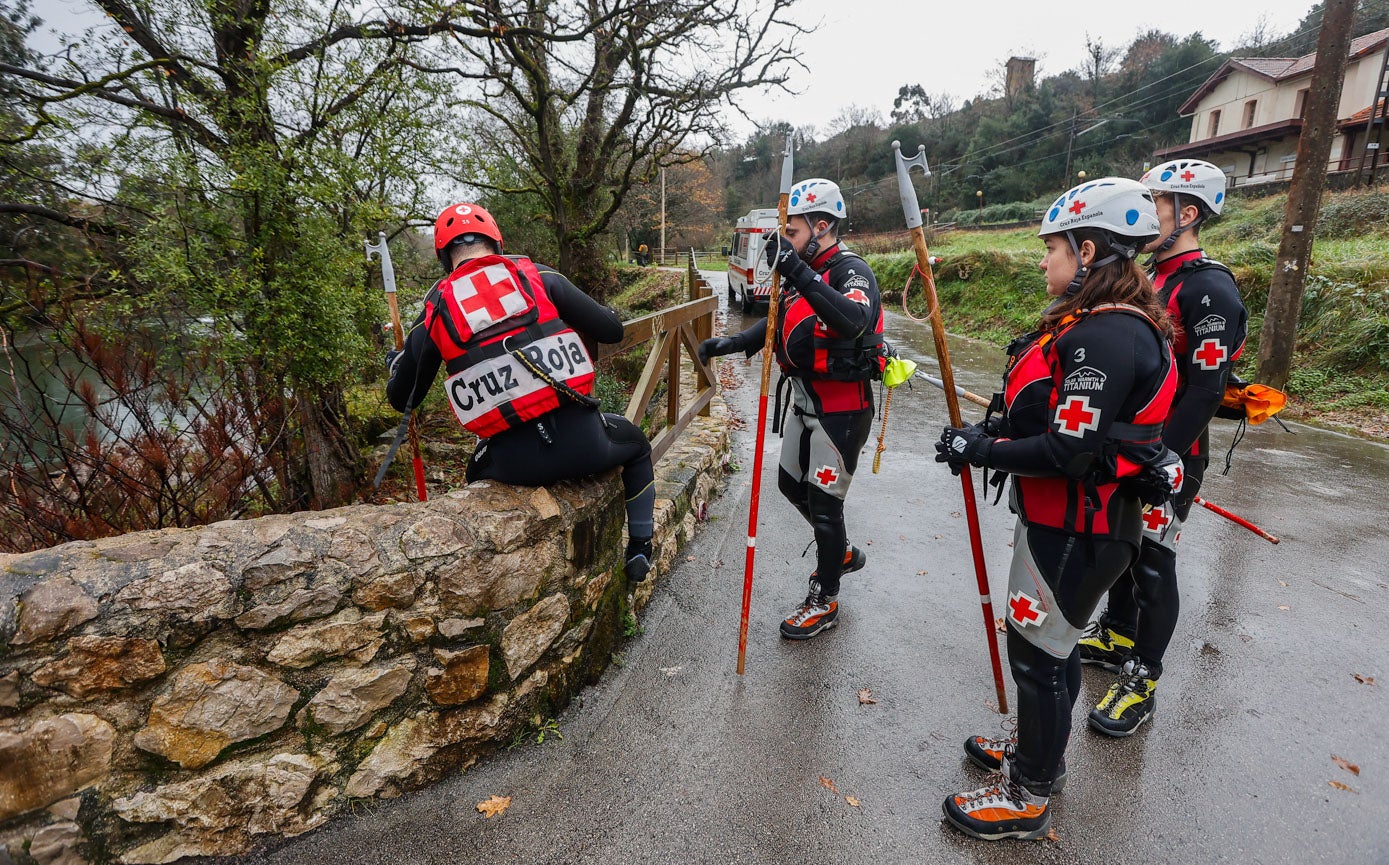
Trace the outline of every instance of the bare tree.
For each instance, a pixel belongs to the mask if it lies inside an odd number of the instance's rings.
[[[487,24],[495,38],[478,41],[461,34],[454,41],[453,63],[419,67],[451,73],[475,86],[463,103],[474,111],[467,138],[485,143],[468,149],[459,135],[463,158],[446,167],[461,181],[495,195],[530,197],[553,236],[560,268],[600,297],[612,280],[599,242],[634,184],[655,180],[659,169],[700,159],[725,137],[719,111],[739,93],[782,86],[794,61],[790,40],[800,29],[782,17],[792,0],[773,0],[756,8],[749,0],[491,0],[473,18]],[[584,33],[583,40],[556,45],[545,33]]]
[[[35,141],[60,149],[86,171],[62,195],[66,210],[9,199],[0,210],[123,237],[106,267],[126,295],[210,318],[240,374],[261,451],[275,455],[274,507],[341,504],[355,491],[360,462],[345,419],[344,382],[372,349],[369,324],[380,306],[367,298],[360,242],[364,228],[403,224],[423,195],[412,159],[440,124],[434,113],[441,88],[409,64],[423,44],[446,36],[489,43],[498,33],[481,5],[440,6],[421,0],[363,11],[341,0],[325,5],[288,0],[96,0],[113,25],[50,59],[0,63],[0,73],[23,108],[22,119],[3,128],[6,141]],[[594,24],[567,30],[540,21],[511,23],[507,37],[538,46],[590,36]]]

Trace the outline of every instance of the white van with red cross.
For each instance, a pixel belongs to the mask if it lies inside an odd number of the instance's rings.
[[[777,209],[752,209],[747,215],[738,219],[732,240],[728,263],[728,295],[730,304],[739,303],[745,313],[755,312],[759,304],[766,306],[770,301],[772,269],[768,266],[763,249],[767,238],[777,230]]]

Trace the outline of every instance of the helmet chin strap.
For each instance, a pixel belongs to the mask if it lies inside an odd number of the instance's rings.
[[[1182,206],[1179,193],[1172,192],[1174,219],[1178,226],[1162,241],[1160,246],[1144,261],[1144,267],[1150,269],[1154,266],[1161,254],[1168,251],[1175,244],[1182,233],[1199,225],[1204,220],[1204,214],[1200,213],[1198,207],[1198,216],[1189,223],[1184,225],[1180,224],[1180,217]]]
[[[1136,248],[1123,245],[1111,240],[1111,246],[1117,250],[1087,266],[1082,262],[1080,250],[1071,231],[1066,231],[1065,235],[1078,265],[1075,273],[1062,295],[1051,305],[1050,309],[1078,293],[1090,271],[1120,260],[1132,260],[1137,254]]]
[[[800,256],[807,264],[813,264],[814,260],[820,249],[819,240],[832,230],[833,226],[827,224],[826,229],[812,236]],[[811,225],[809,216],[803,216],[807,223],[807,229],[813,231],[813,225]]]

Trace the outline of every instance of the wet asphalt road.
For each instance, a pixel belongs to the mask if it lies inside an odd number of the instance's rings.
[[[1284,538],[1277,547],[1206,511],[1193,512],[1179,553],[1184,606],[1158,694],[1157,718],[1128,740],[1105,739],[1084,727],[1084,713],[1106,690],[1111,675],[1088,667],[1068,757],[1069,787],[1054,799],[1056,841],[985,843],[963,838],[940,822],[940,802],[949,793],[978,786],[981,775],[961,758],[965,737],[999,730],[958,480],[927,458],[947,414],[942,394],[922,382],[894,396],[882,474],[871,474],[876,424],[847,502],[850,538],[869,553],[868,567],[844,580],[839,627],[803,644],[779,639],[777,622],[803,595],[814,555],[801,557],[811,532],[775,490],[776,440],[769,436],[746,676],[736,676],[735,665],[759,363],[737,360],[743,386],[724,395],[749,423],[734,439],[735,471],[684,562],[661,583],[641,618],[646,633],[627,644],[625,667],[612,669],[557,720],[564,739],[524,745],[427,789],[335,819],[328,827],[253,858],[266,863],[1127,863],[1389,863],[1389,699],[1389,544],[1384,531],[1389,449],[1298,425],[1290,436],[1271,423],[1249,430],[1227,478],[1213,471],[1202,494]],[[981,514],[995,609],[1004,603],[1012,517],[1002,504]],[[961,385],[981,394],[993,390],[1001,354],[992,347],[956,340],[951,348]],[[933,354],[926,327],[895,317],[888,338],[917,360]],[[473,806],[494,794],[514,797],[506,815],[485,821]],[[1222,456],[1234,426],[1217,421],[1212,445]],[[1335,765],[1332,754],[1359,765],[1359,776]],[[859,704],[860,688],[871,688],[877,704]],[[730,330],[752,323],[733,313]]]

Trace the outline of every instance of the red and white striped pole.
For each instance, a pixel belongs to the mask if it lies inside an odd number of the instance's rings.
[[[780,273],[773,268],[762,364],[756,439],[751,492],[737,663],[737,674],[744,675],[752,588],[765,437],[768,412],[768,398],[780,293]],[[793,172],[793,155],[792,136],[788,134],[782,167],[778,205],[778,232],[785,234]]]

